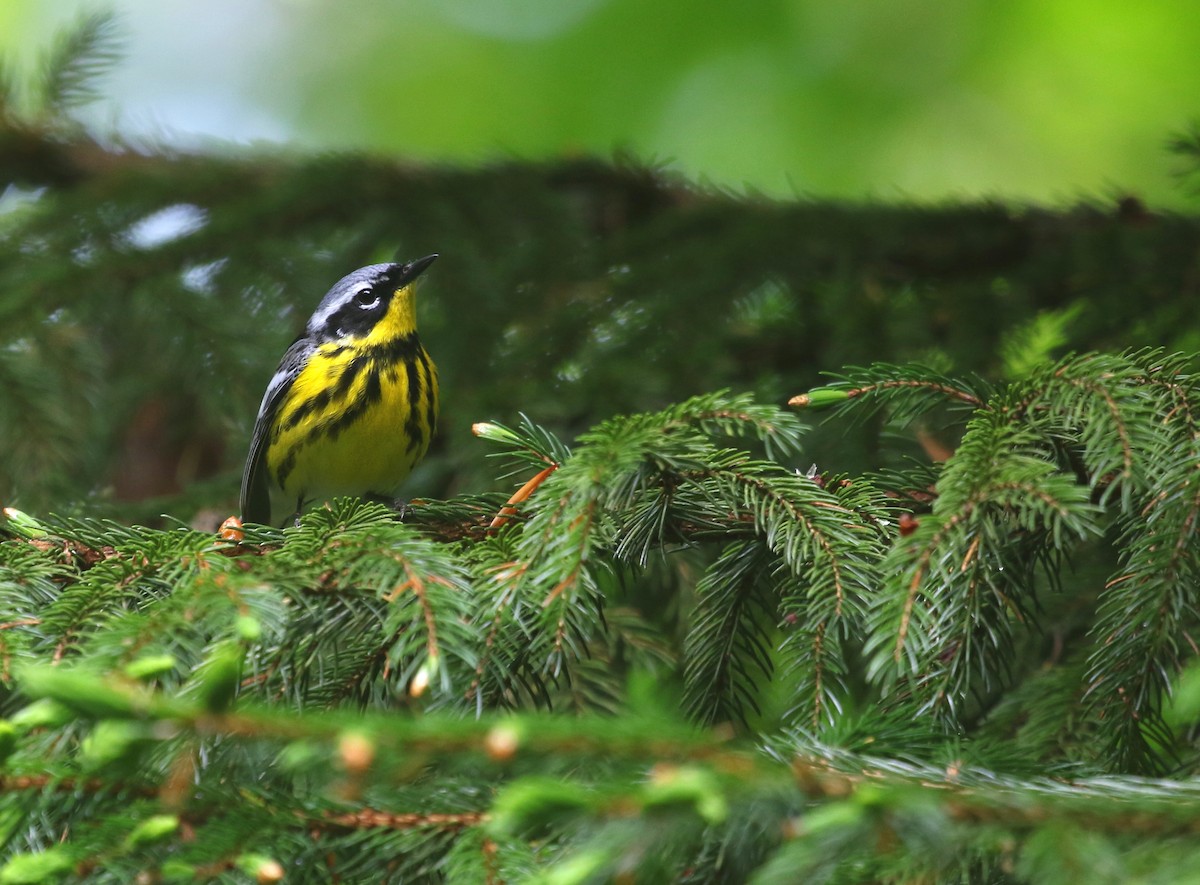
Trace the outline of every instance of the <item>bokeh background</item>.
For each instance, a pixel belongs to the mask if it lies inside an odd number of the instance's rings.
[[[231,513],[257,403],[280,355],[332,281],[361,264],[441,252],[420,296],[421,334],[442,371],[444,418],[430,455],[405,488],[410,496],[445,496],[511,489],[470,427],[482,419],[516,423],[523,413],[567,440],[614,414],[650,410],[725,387],[780,405],[847,365],[915,361],[999,380],[1063,351],[1153,346],[1200,352],[1200,225],[1195,214],[1200,103],[1200,7],[1192,0],[1057,0],[653,2],[649,0],[226,0],[0,1],[0,50],[10,82],[0,112],[0,503],[143,520]],[[879,444],[889,429],[828,427],[816,420],[798,468],[850,473],[883,466],[884,451],[926,459],[954,444],[927,428],[901,446]],[[70,33],[87,52],[72,63]]]
[[[670,0],[208,0],[201,2],[143,0],[6,0],[0,6],[0,52],[31,65],[54,31],[86,8],[118,11],[127,38],[125,59],[110,78],[107,96],[85,113],[96,126],[193,145],[210,136],[237,142],[282,141],[304,148],[369,149],[426,162],[470,163],[506,157],[541,158],[624,151],[710,183],[777,196],[939,200],[986,196],[1054,204],[1125,191],[1161,207],[1191,206],[1164,144],[1196,117],[1200,71],[1200,7],[1192,0],[890,0],[741,0],[737,2]]]

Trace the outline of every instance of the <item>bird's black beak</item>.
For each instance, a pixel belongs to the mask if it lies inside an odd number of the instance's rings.
[[[399,289],[411,283],[439,257],[437,253],[400,265],[395,284]]]

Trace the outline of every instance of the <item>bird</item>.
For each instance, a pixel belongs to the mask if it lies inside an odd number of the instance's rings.
[[[438,371],[418,338],[415,305],[416,280],[439,257],[435,254],[404,263],[373,264],[350,272],[331,287],[308,320],[304,330],[284,354],[264,393],[253,430],[240,491],[240,514],[245,522],[270,524],[273,497],[294,505],[297,519],[308,501],[344,495],[390,501],[427,450],[436,427],[439,405]]]

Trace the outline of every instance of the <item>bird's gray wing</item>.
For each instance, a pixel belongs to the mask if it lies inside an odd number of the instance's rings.
[[[268,441],[276,413],[287,392],[316,347],[311,338],[301,337],[294,342],[285,353],[264,394],[253,431],[250,448],[243,474],[240,496],[240,509],[242,521],[269,524],[271,516],[270,483],[265,459]]]

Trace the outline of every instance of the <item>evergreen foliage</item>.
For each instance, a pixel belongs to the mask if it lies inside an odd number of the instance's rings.
[[[1197,489],[1194,414],[1200,391],[1183,358],[1143,351],[1069,357],[999,386],[885,363],[853,371],[796,402],[833,407],[832,420],[873,411],[913,424],[947,401],[956,405],[960,438],[948,460],[844,478],[792,468],[803,431],[798,416],[740,395],[708,394],[659,412],[609,419],[568,447],[531,422],[477,427],[531,483],[507,505],[499,496],[413,504],[402,521],[381,505],[338,500],[282,530],[257,527],[222,538],[185,528],[146,530],[95,519],[39,519],[10,509],[2,568],[6,771],[0,796],[10,881],[49,881],[34,865],[96,881],[168,880],[349,881],[741,881],[1117,881],[1152,873],[1166,881],[1196,864],[1196,703],[1176,709],[1167,699],[1194,653]],[[1109,580],[1070,561],[1108,562]],[[742,446],[770,441],[771,456],[751,456]],[[1066,839],[1088,846],[1063,855],[1050,847]]]
[[[1195,219],[1089,208],[1059,215],[994,206],[889,209],[770,204],[667,184],[642,170],[588,163],[422,173],[359,157],[184,155],[93,140],[63,116],[103,72],[114,35],[98,18],[52,53],[41,110],[2,107],[0,166],[10,187],[0,213],[0,495],[0,570],[0,882],[115,882],[1105,882],[1189,880],[1200,862],[1200,665],[1197,661],[1198,390],[1191,359],[1158,348],[1048,356],[1078,340],[1188,343],[1194,330]],[[402,516],[376,504],[333,500],[284,529],[253,525],[213,532],[149,517],[232,502],[242,444],[279,344],[341,270],[396,251],[453,255],[421,310],[447,394],[442,447],[418,481],[440,494],[412,500]],[[172,480],[150,504],[112,505],[158,468]],[[823,366],[856,364],[829,383],[777,406]]]
[[[45,72],[41,85],[39,106],[42,113],[52,119],[72,109],[89,103],[97,98],[99,81],[120,59],[123,40],[115,16],[110,12],[94,12],[84,14],[77,26],[63,33],[47,58],[44,66]]]
[[[819,382],[820,371],[884,359],[1003,376],[999,347],[1060,341],[1077,351],[1160,345],[1181,352],[1200,351],[1194,216],[1154,212],[1132,199],[1059,211],[985,203],[931,206],[775,202],[689,186],[626,160],[503,164],[478,169],[414,168],[383,158],[221,148],[189,152],[89,132],[71,121],[72,98],[97,89],[116,44],[102,18],[47,52],[47,73],[18,93],[47,98],[43,106],[7,101],[0,114],[0,443],[0,499],[35,511],[87,499],[86,513],[148,523],[160,514],[232,509],[253,417],[276,360],[328,287],[350,269],[375,261],[442,253],[419,295],[420,328],[447,390],[435,449],[409,485],[414,494],[444,497],[489,489],[493,477],[468,444],[470,424],[489,418],[512,424],[523,410],[567,440],[608,416],[657,410],[702,392],[731,387],[772,403]],[[858,472],[880,463],[872,434],[816,430],[807,438],[811,458]],[[1029,326],[1038,311],[1061,322]]]

